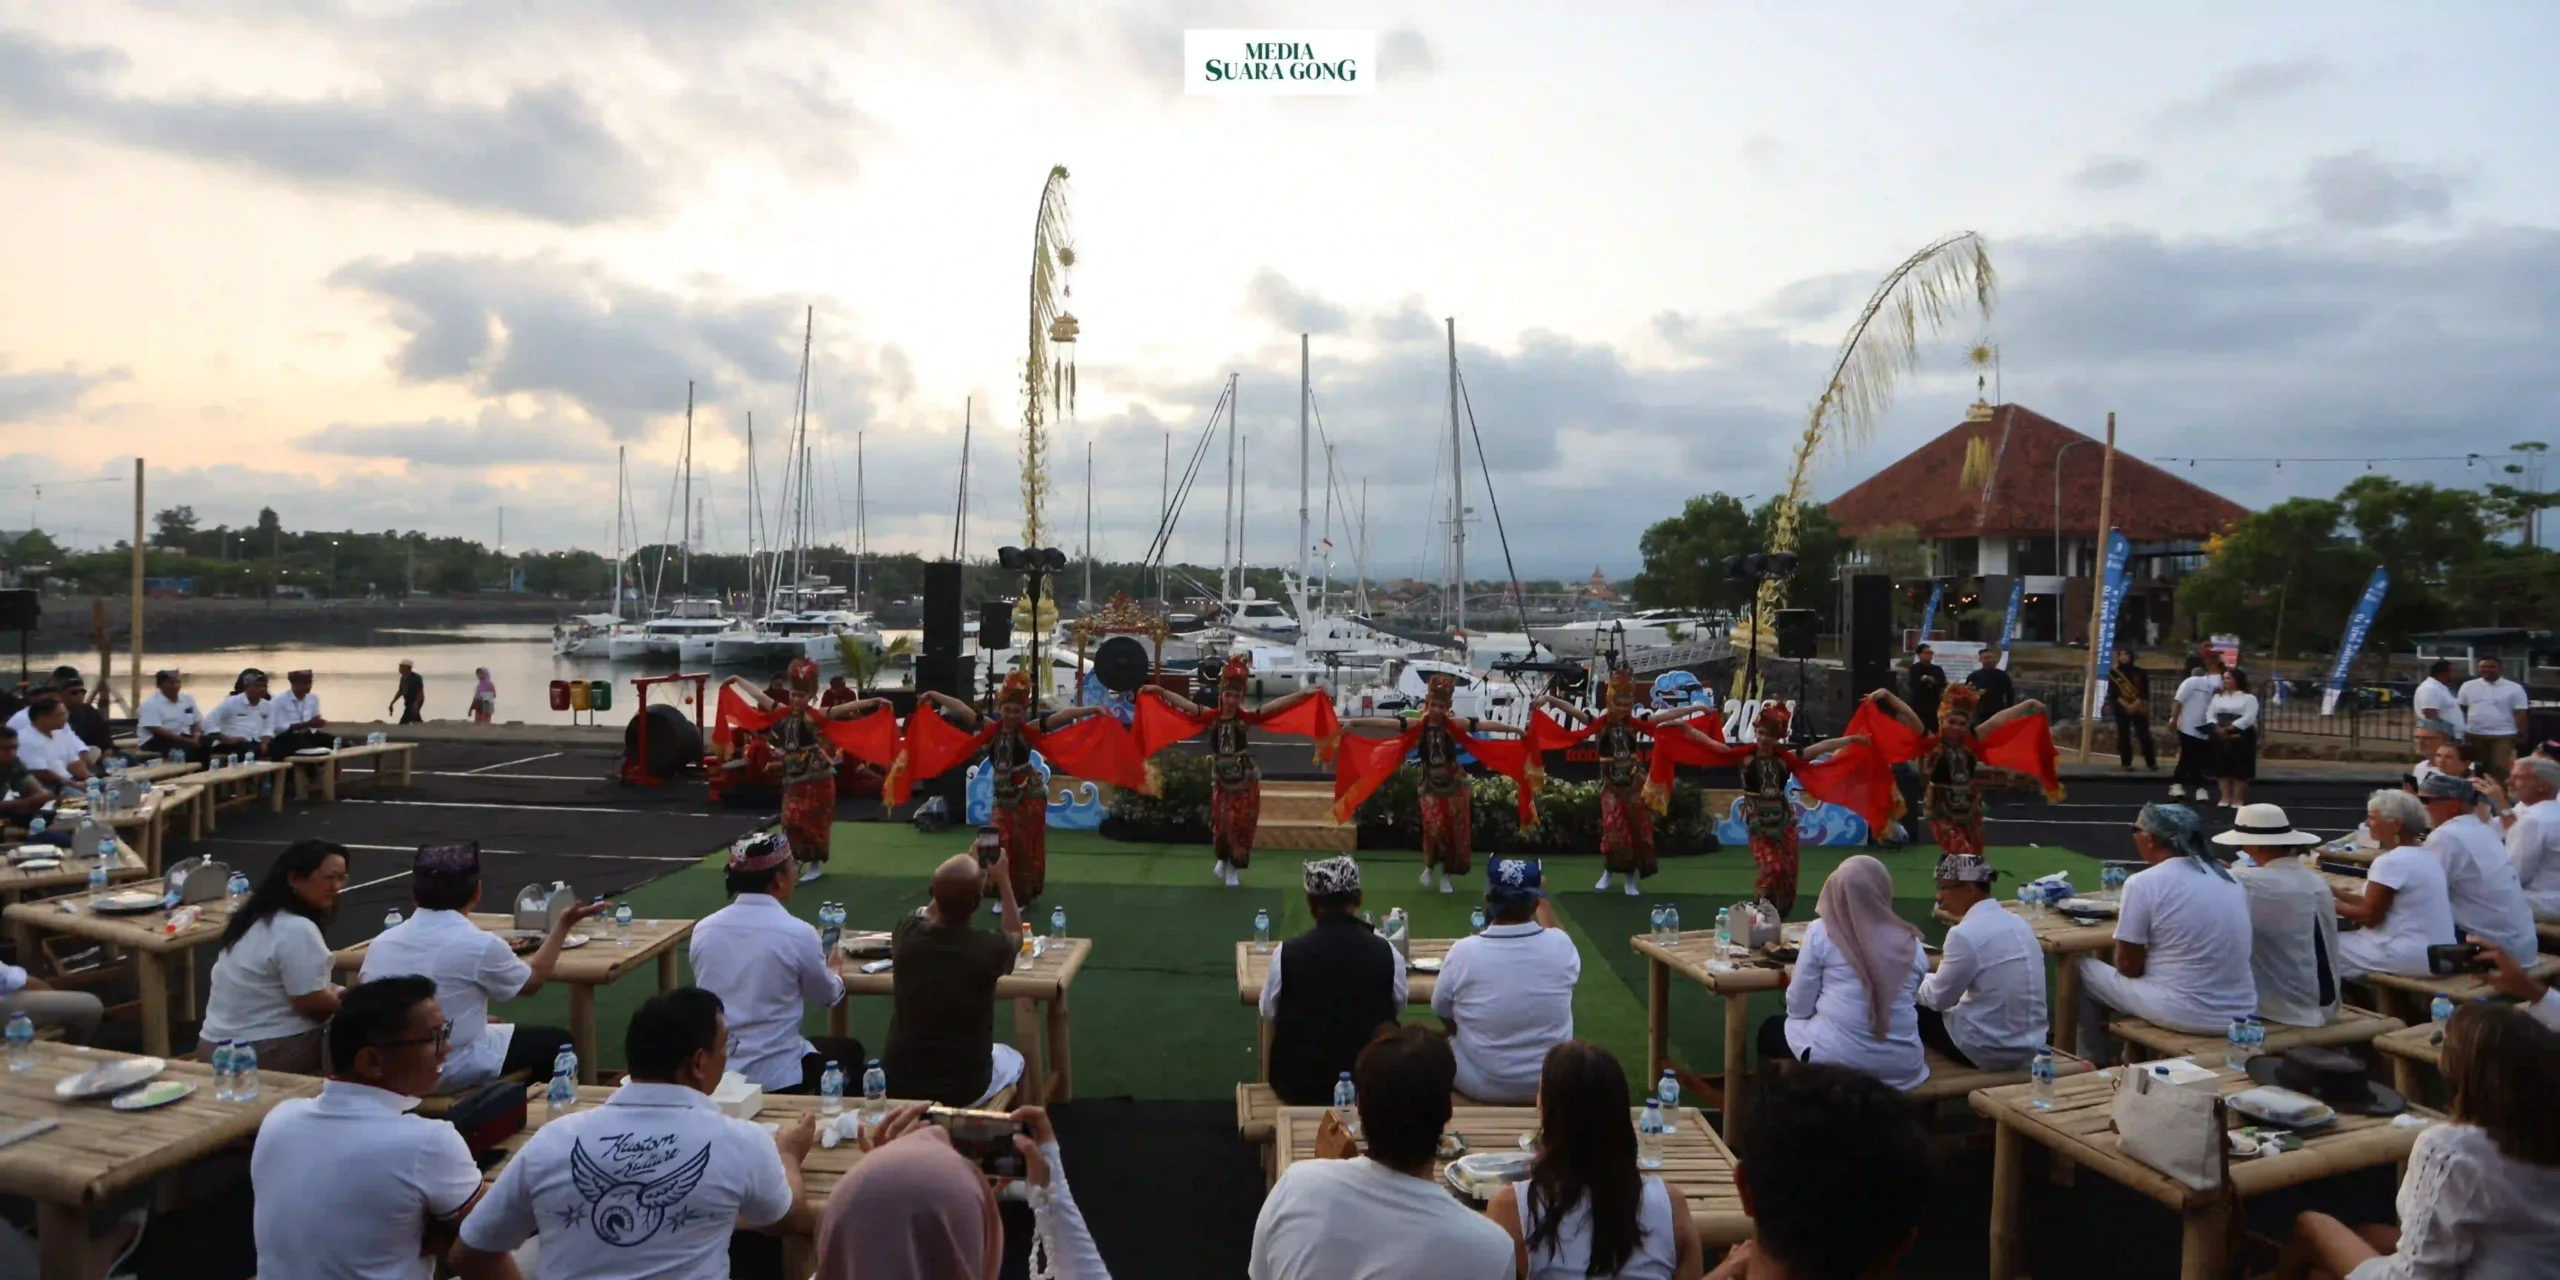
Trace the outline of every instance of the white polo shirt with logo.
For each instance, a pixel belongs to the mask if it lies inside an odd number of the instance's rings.
[[[515,1029],[510,1024],[489,1022],[489,1003],[516,998],[533,976],[529,965],[514,954],[503,937],[479,927],[459,911],[421,910],[377,936],[369,946],[359,975],[362,982],[403,975],[426,976],[435,982],[438,1001],[452,1025],[449,1053],[437,1088],[446,1093],[497,1077]]]
[[[160,729],[181,737],[193,735],[203,720],[193,696],[182,691],[174,700],[155,690],[152,694],[146,696],[137,712],[137,724],[144,732],[146,746],[149,730]]]
[[[332,1079],[317,1098],[282,1101],[261,1123],[253,1151],[254,1232],[259,1275],[273,1280],[343,1280],[347,1277],[399,1277],[429,1280],[434,1262],[420,1253],[428,1223],[453,1217],[479,1192],[483,1179],[460,1132],[448,1123],[407,1114],[418,1100],[367,1085]]]
[[[1572,996],[1582,968],[1578,950],[1569,934],[1530,922],[1491,925],[1478,935],[1456,941],[1449,950],[1431,1002],[1435,1014],[1455,1024],[1456,1090],[1478,1101],[1500,1104],[1533,1102],[1546,1052],[1555,1044],[1574,1038]]]
[[[272,727],[278,731],[284,731],[321,717],[320,697],[315,691],[306,695],[297,695],[288,688],[284,693],[273,696],[270,700]]]

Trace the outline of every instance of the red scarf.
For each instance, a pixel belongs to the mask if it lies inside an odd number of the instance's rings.
[[[1337,824],[1353,821],[1358,807],[1402,765],[1418,743],[1434,712],[1426,714],[1398,736],[1381,738],[1343,731],[1334,761],[1336,799],[1331,816]],[[1520,820],[1523,829],[1536,828],[1535,785],[1529,763],[1535,758],[1528,738],[1486,738],[1468,734],[1449,722],[1444,726],[1455,743],[1492,771],[1513,779],[1517,785]]]
[[[1869,744],[1851,743],[1816,763],[1787,748],[1776,752],[1794,774],[1801,789],[1819,800],[1855,812],[1877,829],[1889,820],[1896,792],[1887,761]],[[1660,726],[1631,716],[1628,725],[1653,742],[1644,799],[1656,813],[1666,812],[1676,767],[1737,767],[1757,750],[1753,744],[1729,744],[1721,737],[1722,719],[1711,716]],[[1578,729],[1566,729],[1541,710],[1533,712],[1529,739],[1538,751],[1558,749],[1586,741],[1604,726],[1599,716]]]
[[[852,758],[886,769],[890,767],[899,755],[900,735],[896,716],[882,708],[850,720],[836,720],[786,705],[770,711],[756,709],[734,687],[724,686],[720,689],[714,733],[715,745],[735,744],[739,733],[759,733],[796,714],[806,714],[820,735]]]
[[[1278,733],[1310,737],[1315,743],[1317,764],[1332,765],[1342,733],[1338,716],[1330,698],[1319,694],[1272,715],[1255,709],[1239,711],[1242,722]],[[1157,697],[1139,696],[1132,733],[1135,751],[1143,759],[1149,759],[1165,748],[1201,733],[1217,722],[1222,712],[1216,707],[1203,708],[1198,714],[1186,712]]]
[[[1972,735],[1970,750],[1980,763],[2034,777],[2048,801],[2059,801],[2064,793],[2058,778],[2058,756],[2047,717],[2040,713],[2013,718],[1982,734]],[[1922,733],[1870,701],[1863,703],[1851,721],[1848,733],[1868,736],[1887,763],[1901,763],[1919,758],[1938,744],[1942,736]]]
[[[1020,729],[1027,746],[1040,752],[1054,771],[1141,792],[1147,788],[1142,759],[1129,732],[1115,717],[1105,714],[1089,717],[1050,733],[1039,728],[1038,722],[1026,717]],[[957,728],[928,706],[920,706],[907,723],[905,746],[891,768],[884,792],[892,804],[905,803],[915,782],[931,779],[970,759],[994,740],[1002,721],[990,716],[975,733]]]

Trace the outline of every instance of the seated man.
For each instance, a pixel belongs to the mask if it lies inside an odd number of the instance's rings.
[[[76,668],[57,668],[54,691],[63,701],[67,711],[67,727],[82,743],[93,767],[117,749],[113,730],[101,705],[104,701],[104,691],[93,701],[82,676]]]
[[[1941,911],[1957,919],[1946,935],[1937,969],[1924,980],[1916,996],[1921,1040],[1932,1050],[1968,1067],[1996,1070],[2024,1069],[2049,1038],[2043,956],[2032,926],[2022,917],[2003,908],[1990,891],[1998,873],[1983,858],[1951,855],[1940,859],[1936,874],[1936,904]]]
[[[281,1101],[260,1125],[253,1152],[254,1235],[260,1276],[298,1280],[353,1276],[425,1276],[482,1193],[482,1176],[461,1134],[452,1125],[407,1114],[418,1096],[433,1090],[444,1056],[444,1017],[429,979],[404,975],[351,988],[328,1023],[328,1079],[318,1097]]]
[[[400,974],[431,978],[450,1027],[447,1056],[432,1092],[451,1093],[520,1071],[531,1081],[548,1080],[558,1051],[573,1042],[567,1030],[492,1022],[488,1016],[490,1003],[533,995],[550,979],[573,926],[608,909],[604,900],[571,905],[528,960],[517,957],[504,938],[473,923],[467,914],[478,908],[482,895],[480,851],[476,843],[421,847],[413,864],[412,893],[417,910],[407,919],[379,934],[368,947],[359,980],[371,983]]]
[[[313,672],[307,668],[288,672],[288,691],[272,700],[271,725],[274,731],[273,756],[281,758],[303,748],[331,746],[332,738],[325,730],[329,722],[321,714],[320,700],[313,690]]]
[[[2320,841],[2318,835],[2294,829],[2281,806],[2248,803],[2236,811],[2233,829],[2213,836],[2214,843],[2238,848],[2243,856],[2231,869],[2246,895],[2252,925],[2251,964],[2259,1014],[2272,1024],[2315,1028],[2333,1020],[2340,1005],[2335,897],[2327,881],[2298,855]]]
[[[103,1016],[103,1004],[98,997],[84,992],[57,991],[19,966],[0,962],[0,1024],[23,1012],[37,1028],[60,1027],[66,1043],[89,1044]],[[0,762],[0,773],[6,773],[6,762]]]
[[[192,696],[181,691],[181,674],[172,668],[155,673],[155,692],[145,697],[137,713],[138,748],[165,753],[174,750],[183,751],[191,757],[201,757],[206,748],[202,717]]]
[[[1935,1163],[1927,1132],[1908,1101],[1873,1077],[1847,1068],[1816,1064],[1787,1064],[1759,1079],[1741,1123],[1739,1147],[1749,1155],[1736,1162],[1734,1176],[1744,1211],[1753,1221],[1754,1238],[1729,1252],[1708,1280],[1768,1276],[1882,1277],[1897,1274],[1898,1264],[1914,1246],[1934,1195]]]
[[[828,1061],[837,1063],[850,1082],[859,1082],[864,1056],[858,1041],[829,1037],[813,1043],[799,1032],[807,1004],[831,1008],[845,997],[836,957],[825,954],[816,927],[790,914],[786,905],[797,887],[797,865],[786,837],[771,831],[752,834],[734,843],[727,862],[727,890],[733,901],[695,925],[688,950],[696,984],[720,997],[736,1036],[736,1070],[769,1093],[815,1093]]]
[[[1450,1120],[1456,1064],[1448,1038],[1419,1025],[1381,1027],[1359,1056],[1353,1074],[1364,1154],[1329,1112],[1320,1122],[1315,1159],[1294,1161],[1270,1191],[1255,1223],[1248,1273],[1251,1280],[1403,1280],[1411,1276],[1443,1280],[1508,1280],[1517,1274],[1519,1251],[1505,1229],[1457,1202],[1434,1174],[1439,1136]]]
[[[513,1280],[512,1251],[539,1237],[540,1280],[609,1280],[637,1276],[726,1277],[731,1236],[740,1227],[806,1235],[815,1225],[814,1206],[804,1205],[803,1163],[813,1142],[815,1115],[806,1113],[769,1136],[756,1123],[724,1116],[709,1099],[727,1066],[730,1029],[718,996],[697,987],[654,995],[633,1014],[625,1040],[629,1079],[601,1105],[548,1121],[534,1133],[466,1219],[449,1260],[463,1280]]]
[[[1359,869],[1353,857],[1341,856],[1304,864],[1304,888],[1313,927],[1274,949],[1258,1005],[1262,1019],[1272,1025],[1269,1078],[1277,1097],[1287,1105],[1329,1105],[1334,1083],[1352,1064],[1380,1026],[1396,1023],[1408,997],[1406,966],[1395,950],[1356,914],[1362,900]]]
[[[1490,922],[1481,934],[1458,940],[1449,950],[1431,1005],[1448,1028],[1457,1062],[1457,1091],[1476,1101],[1507,1106],[1534,1103],[1546,1051],[1574,1037],[1572,997],[1582,967],[1578,950],[1544,898],[1541,865],[1537,860],[1506,856],[1488,862],[1486,899]]]
[[[19,745],[18,758],[48,789],[58,792],[75,789],[92,775],[87,748],[68,728],[68,709],[56,694],[37,694],[8,726],[17,732]]]
[[[2507,849],[2527,903],[2537,921],[2560,922],[2560,761],[2538,754],[2519,757],[2511,767],[2508,787],[2517,807],[2506,834]]]
[[[21,758],[22,737],[17,730],[0,725],[0,816],[17,825],[25,825],[29,818],[58,799],[58,793],[35,774]]]
[[[262,671],[252,668],[242,672],[238,689],[223,699],[206,718],[205,730],[211,749],[222,752],[248,751],[263,756],[274,731],[274,711],[267,679]]]
[[[2458,929],[2486,937],[2513,956],[2535,956],[2539,947],[2532,914],[2500,833],[2477,815],[2479,795],[2468,778],[2438,772],[2422,780],[2418,792],[2432,824],[2424,845],[2444,869],[2453,916]]]
[[[1025,930],[1013,889],[1011,868],[995,829],[980,828],[973,853],[954,856],[937,868],[929,884],[930,901],[924,912],[902,918],[892,929],[891,953],[896,980],[884,1067],[892,1096],[958,1106],[983,1105],[1019,1080],[1025,1063],[1020,1051],[992,1039],[996,981],[1012,972]],[[978,929],[973,922],[991,882],[998,894],[1001,910],[997,931]]]
[[[2089,956],[2078,960],[2083,984],[2079,1030],[2081,1056],[2097,1061],[2103,1052],[2103,1006],[2186,1034],[2224,1034],[2232,1019],[2256,1012],[2257,998],[2251,966],[2252,929],[2246,891],[2207,850],[2198,815],[2184,805],[2146,804],[2139,814],[2132,840],[2148,867],[2127,880],[2120,905],[2113,965]]]

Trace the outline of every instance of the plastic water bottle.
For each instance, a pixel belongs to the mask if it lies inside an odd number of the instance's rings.
[[[383,921],[383,928],[385,932],[397,927],[403,920],[402,914],[396,907],[387,911]]]
[[[213,1067],[215,1079],[215,1098],[220,1101],[232,1101],[236,1099],[236,1084],[235,1053],[233,1041],[218,1041],[213,1052]]]
[[[2033,1106],[2038,1109],[2050,1109],[2054,1104],[2057,1069],[2052,1049],[2048,1046],[2038,1046],[2031,1062],[2030,1073],[2033,1084]]]
[[[1659,1099],[1648,1099],[1644,1112],[1638,1123],[1639,1148],[1637,1162],[1639,1169],[1657,1170],[1663,1167],[1665,1123],[1662,1107]]]
[[[1720,956],[1732,946],[1732,908],[1726,907],[1718,910],[1715,921],[1715,943]],[[1667,918],[1671,908],[1667,906],[1663,909]]]
[[[2266,1053],[2267,1035],[2265,1019],[2253,1013],[2248,1019],[2249,1034],[2248,1047],[2251,1057]]]
[[[1066,937],[1067,916],[1063,906],[1055,906],[1051,912],[1049,936],[1053,941],[1062,940]]]
[[[29,819],[28,828],[30,839],[44,833],[48,827],[48,819],[40,812]]]
[[[879,1059],[870,1059],[867,1063],[862,1080],[862,1089],[865,1112],[875,1117],[886,1110],[888,1093],[886,1077]]]
[[[1656,1098],[1659,1102],[1664,1116],[1664,1133],[1678,1132],[1674,1118],[1680,1103],[1681,1088],[1675,1073],[1667,1067],[1661,1074],[1656,1090]]]
[[[833,903],[822,903],[819,913],[822,955],[831,958],[836,955],[842,939],[842,909]],[[627,923],[630,914],[627,905],[618,907],[615,919],[617,930],[623,933],[623,944],[628,946]]]
[[[1681,923],[1679,911],[1675,903],[1666,903],[1664,907],[1666,935],[1669,940],[1676,942],[1681,930]]]
[[[826,1063],[820,1080],[819,1087],[821,1113],[830,1118],[843,1112],[846,1081],[844,1072],[837,1062],[830,1060]]]
[[[563,1047],[555,1058],[552,1077],[546,1091],[545,1097],[547,1118],[556,1118],[566,1113],[575,1103],[577,1095],[577,1058],[574,1048]]]
[[[2243,1069],[2249,1057],[2249,1020],[2245,1015],[2232,1018],[2227,1034],[2226,1065],[2233,1070]]]
[[[1356,1090],[1349,1071],[1339,1072],[1332,1094],[1332,1107],[1337,1119],[1346,1131],[1356,1135],[1358,1128],[1357,1103]]]
[[[5,1038],[9,1070],[13,1073],[27,1071],[35,1065],[36,1030],[28,1014],[20,1012],[11,1016],[6,1025]]]
[[[112,863],[105,846],[102,842],[99,855],[92,863],[88,871],[87,880],[88,889],[93,896],[104,893],[108,888],[110,880],[109,868]]]
[[[227,906],[235,910],[251,891],[251,882],[244,872],[234,871],[229,878],[226,885]]]
[[[1267,909],[1258,908],[1253,919],[1253,950],[1257,953],[1269,952],[1270,948],[1271,919]]]
[[[617,902],[613,916],[613,921],[617,935],[619,945],[628,947],[631,941],[630,932],[634,914],[628,902]],[[832,954],[832,945],[827,953]]]
[[[1482,907],[1478,906],[1471,910],[1470,925],[1473,932],[1481,933],[1486,926],[1487,917]]]
[[[241,1102],[255,1101],[259,1095],[258,1063],[254,1046],[244,1041],[235,1043],[233,1050],[233,1100]]]
[[[2454,1011],[2454,1003],[2447,995],[2439,993],[2432,999],[2430,1006],[2430,1016],[2433,1023],[2440,1027],[2447,1023]]]

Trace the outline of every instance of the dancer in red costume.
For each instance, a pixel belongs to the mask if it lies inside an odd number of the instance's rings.
[[[1240,885],[1240,871],[1250,866],[1262,798],[1258,766],[1248,750],[1248,726],[1314,737],[1319,764],[1329,764],[1341,729],[1333,705],[1320,689],[1306,689],[1249,710],[1242,704],[1250,674],[1250,659],[1237,653],[1222,668],[1217,706],[1208,710],[1156,684],[1142,685],[1134,733],[1140,755],[1150,759],[1162,748],[1206,730],[1210,736],[1213,781],[1211,826],[1216,862],[1213,873],[1231,888]]]
[[[1754,742],[1739,766],[1749,846],[1756,864],[1755,894],[1775,907],[1782,919],[1791,912],[1797,895],[1800,861],[1798,816],[1787,793],[1790,779],[1813,794],[1812,780],[1821,776],[1832,754],[1854,745],[1863,749],[1853,759],[1864,767],[1857,787],[1868,811],[1871,831],[1880,825],[1874,818],[1890,815],[1890,771],[1863,736],[1849,735],[1812,744],[1800,754],[1785,748],[1792,715],[1783,704],[1773,702],[1763,707],[1754,722]]]
[[[1439,892],[1453,893],[1450,875],[1465,875],[1472,865],[1471,783],[1458,757],[1462,750],[1517,782],[1523,826],[1535,826],[1534,785],[1528,778],[1529,747],[1519,728],[1450,714],[1455,683],[1445,674],[1430,677],[1424,710],[1414,716],[1358,718],[1342,722],[1347,735],[1337,754],[1335,822],[1351,822],[1359,804],[1414,751],[1420,751],[1420,793],[1424,862],[1421,881],[1427,888],[1437,867]],[[1384,739],[1347,733],[1357,729],[1382,730],[1398,735]],[[1483,734],[1505,735],[1520,740],[1508,742],[1489,741]]]
[[[719,728],[731,734],[759,731],[779,760],[783,796],[782,829],[802,867],[800,880],[805,883],[823,876],[829,856],[836,807],[837,769],[844,753],[884,767],[894,758],[897,739],[895,715],[871,718],[889,706],[883,699],[857,699],[819,707],[819,670],[815,662],[802,657],[789,663],[784,681],[785,697],[779,702],[735,675],[721,685]],[[845,723],[859,721],[859,730]]]
[[[1036,899],[1045,888],[1045,840],[1049,795],[1030,757],[1038,749],[1053,768],[1074,776],[1144,791],[1144,773],[1127,730],[1097,706],[1069,707],[1036,719],[1030,716],[1029,679],[1019,671],[1005,677],[992,722],[960,699],[938,692],[924,692],[907,728],[907,747],[899,767],[892,770],[889,789],[892,803],[902,802],[914,782],[931,778],[984,749],[993,775],[993,824],[1001,835],[1018,902]]]
[[[1606,893],[1616,876],[1623,874],[1626,896],[1638,896],[1640,879],[1653,875],[1658,868],[1654,836],[1654,811],[1646,796],[1646,765],[1639,757],[1638,742],[1681,720],[1713,709],[1702,705],[1644,714],[1634,711],[1635,691],[1632,673],[1618,667],[1607,681],[1604,709],[1596,716],[1552,696],[1540,698],[1539,706],[1584,727],[1561,741],[1532,731],[1532,749],[1542,751],[1588,738],[1594,744],[1600,759],[1601,852],[1605,868],[1594,889]]]
[[[2049,801],[2061,798],[2058,762],[2044,705],[2034,700],[2021,701],[1975,726],[1972,721],[1979,694],[1969,685],[1955,685],[1946,690],[1934,734],[1926,730],[1915,712],[1889,690],[1877,689],[1853,718],[1850,731],[1871,737],[1888,762],[1916,761],[1926,783],[1923,815],[1942,850],[1948,855],[1978,857],[1984,852],[1982,791],[1991,786],[2037,784]]]

